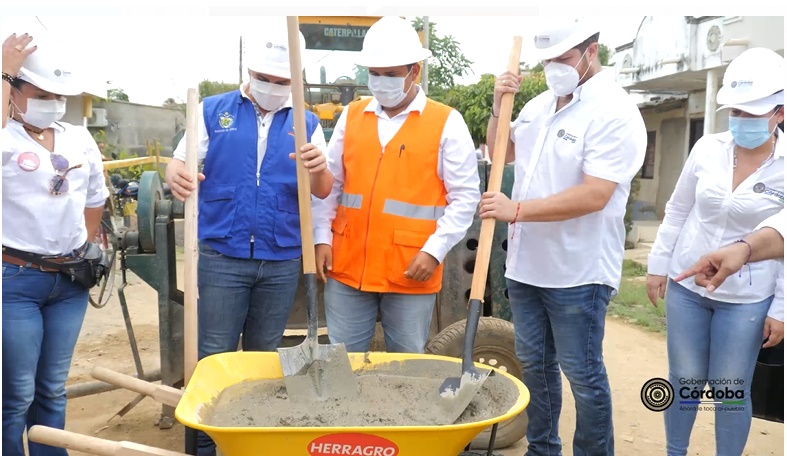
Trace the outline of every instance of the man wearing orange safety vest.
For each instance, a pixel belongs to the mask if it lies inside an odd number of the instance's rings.
[[[429,99],[415,82],[421,70],[419,63],[431,56],[431,51],[423,48],[417,33],[409,23],[398,17],[384,17],[370,27],[365,37],[358,64],[369,68],[369,88],[375,98],[353,102],[341,113],[327,150],[328,166],[335,179],[331,194],[315,206],[314,215],[317,273],[326,283],[324,294],[328,332],[331,343],[344,343],[349,352],[366,352],[369,348],[380,311],[387,352],[424,353],[437,294],[442,284],[442,262],[449,250],[463,239],[472,222],[480,198],[479,181],[474,143],[461,114],[449,107]]]

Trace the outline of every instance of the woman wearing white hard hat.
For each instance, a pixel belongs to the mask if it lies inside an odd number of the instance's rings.
[[[301,253],[300,222],[298,203],[288,38],[283,18],[280,23],[267,28],[264,35],[245,40],[249,80],[233,91],[204,98],[199,106],[198,129],[198,160],[205,165],[200,176],[198,233],[200,254],[198,277],[199,298],[198,358],[237,350],[242,335],[243,351],[271,351],[276,349],[284,333],[296,293],[301,271]],[[304,165],[310,172],[313,201],[325,198],[334,180],[326,168],[324,153],[325,138],[316,115],[306,111],[307,136],[311,141],[301,149]],[[174,159],[167,166],[166,179],[175,197],[182,201],[194,188],[193,180],[185,168],[185,135],[172,155]],[[214,455],[216,450],[211,438],[199,431],[197,455]],[[301,50],[306,43],[301,35]]]
[[[749,263],[738,273],[731,276],[719,287],[710,291],[687,278],[678,283],[672,280],[707,253],[726,245],[740,243],[751,249],[743,238],[768,218],[784,208],[784,165],[785,142],[778,124],[784,120],[784,59],[773,51],[754,47],[730,62],[717,98],[722,110],[729,112],[729,131],[705,135],[694,146],[665,210],[665,216],[648,260],[647,288],[650,299],[656,306],[658,297],[665,298],[670,383],[676,397],[665,413],[668,455],[685,455],[699,405],[686,405],[684,401],[703,401],[715,406],[716,454],[742,455],[747,440],[752,414],[750,389],[758,352],[763,347],[775,346],[782,341],[784,328],[783,265],[773,260]],[[706,383],[717,396],[699,395]],[[720,399],[734,403],[714,403]]]
[[[368,87],[375,98],[352,102],[341,114],[328,147],[329,168],[336,178],[333,189],[315,214],[315,238],[318,275],[326,282],[324,297],[329,338],[334,343],[344,343],[350,353],[369,351],[378,313],[381,317],[387,352],[424,353],[436,296],[442,285],[442,262],[448,251],[462,239],[470,226],[480,197],[475,147],[461,114],[449,107],[429,99],[416,82],[421,70],[420,63],[431,55],[431,51],[424,49],[416,31],[405,19],[385,16],[369,28],[356,63],[369,69]]]
[[[73,353],[88,304],[88,289],[92,284],[89,275],[101,267],[103,256],[97,246],[88,242],[88,233],[95,233],[98,229],[108,191],[105,185],[101,157],[96,144],[87,129],[60,121],[66,110],[66,96],[83,94],[83,89],[71,72],[70,60],[64,50],[55,48],[52,37],[45,41],[26,35],[11,35],[3,45],[3,126],[2,205],[3,209],[2,352],[2,455],[7,456],[24,456],[22,435],[26,427],[38,424],[63,429],[65,422],[66,398],[65,386]],[[29,442],[29,455],[67,455],[66,450]]]

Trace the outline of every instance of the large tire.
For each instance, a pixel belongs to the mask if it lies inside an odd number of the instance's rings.
[[[492,317],[481,317],[475,341],[473,357],[475,361],[500,369],[520,379],[522,378],[521,366],[516,356],[514,347],[515,339],[514,327],[512,323],[504,320]],[[427,353],[452,357],[461,358],[464,340],[466,320],[462,320],[451,325],[435,336],[426,348]],[[506,448],[525,438],[528,420],[526,412],[524,411],[515,417],[499,423],[495,442],[494,449]],[[488,449],[491,427],[477,436],[471,443],[471,449]]]

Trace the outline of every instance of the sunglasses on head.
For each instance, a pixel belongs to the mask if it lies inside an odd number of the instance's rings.
[[[50,156],[52,165],[56,172],[61,173],[54,176],[50,182],[50,192],[54,195],[60,195],[68,192],[69,188],[67,177],[68,172],[74,169],[80,168],[82,165],[81,163],[72,167],[69,167],[69,163],[67,159],[61,155],[53,153]]]

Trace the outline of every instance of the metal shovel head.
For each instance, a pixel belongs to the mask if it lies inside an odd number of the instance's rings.
[[[304,343],[295,347],[278,349],[281,364],[286,388],[290,400],[297,401],[319,401],[352,397],[358,395],[358,384],[347,354],[344,344],[322,344],[317,347],[317,353],[312,356],[312,350],[307,339]]]
[[[482,387],[484,383],[491,373],[491,370],[481,370],[474,367],[462,373],[462,377],[450,377],[445,380],[440,388],[440,399],[439,403],[445,417],[444,424],[453,424],[462,414]]]

